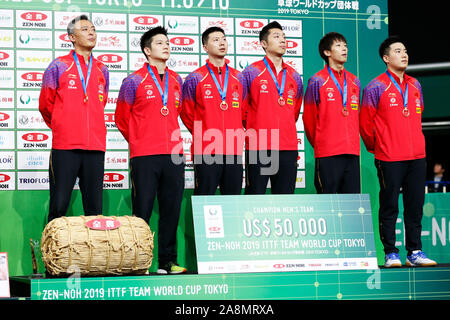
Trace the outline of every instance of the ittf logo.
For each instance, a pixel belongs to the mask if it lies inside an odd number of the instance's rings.
[[[167,23],[170,29],[176,29],[178,26],[178,22],[177,20],[169,19],[169,21]]]
[[[219,205],[203,205],[206,238],[224,238],[224,229],[223,216],[222,207]]]
[[[21,34],[19,37],[19,41],[23,44],[28,44],[30,41],[31,37],[29,35]]]
[[[209,211],[210,216],[216,216],[218,212],[219,211],[215,208],[210,208]]]

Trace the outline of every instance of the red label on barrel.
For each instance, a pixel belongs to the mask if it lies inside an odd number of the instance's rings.
[[[87,222],[85,224],[89,229],[98,230],[111,230],[116,229],[120,227],[120,223],[118,220],[107,218],[97,218],[99,219],[94,219]]]

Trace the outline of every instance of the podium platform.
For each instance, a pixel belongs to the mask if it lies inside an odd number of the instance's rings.
[[[393,269],[382,268],[373,270],[317,271],[262,273],[212,274],[208,275],[191,274],[162,276],[156,275],[113,277],[91,277],[47,278],[11,277],[11,293],[13,297],[18,295],[33,300],[450,300],[450,264],[424,268],[410,268],[406,267]]]

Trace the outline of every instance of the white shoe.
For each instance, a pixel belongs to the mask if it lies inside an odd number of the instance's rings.
[[[388,268],[395,267],[400,267],[402,266],[400,258],[400,256],[396,253],[385,254],[385,262],[384,267]]]
[[[411,255],[407,256],[405,264],[407,266],[433,266],[437,265],[437,262],[428,258],[424,252],[420,250],[415,250],[417,251],[413,251]]]

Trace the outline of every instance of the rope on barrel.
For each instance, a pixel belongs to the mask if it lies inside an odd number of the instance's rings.
[[[68,262],[68,266],[71,266],[72,264],[72,250],[73,250],[71,234],[72,230],[71,232],[70,222],[68,218],[64,216],[64,221],[66,222],[68,235],[68,243],[69,247],[68,256],[69,260]]]
[[[121,252],[120,260],[118,268],[118,272],[122,272],[122,268],[124,259],[124,249],[125,251],[124,238],[122,233],[122,229],[120,226],[118,229],[119,240],[120,244]]]
[[[88,232],[87,233],[88,238],[86,242],[89,248],[89,252],[87,266],[87,270],[85,271],[89,272],[91,268],[92,263],[93,251],[93,247],[91,235],[90,228],[86,228],[84,229]],[[85,224],[85,216],[83,216],[84,222]]]
[[[137,258],[138,254],[137,245],[138,242],[136,232],[133,225],[130,220],[130,218],[131,217],[127,216],[127,219],[130,225],[134,241],[135,246],[134,247],[135,253],[135,257],[133,265],[132,270],[136,270],[137,268]]]

